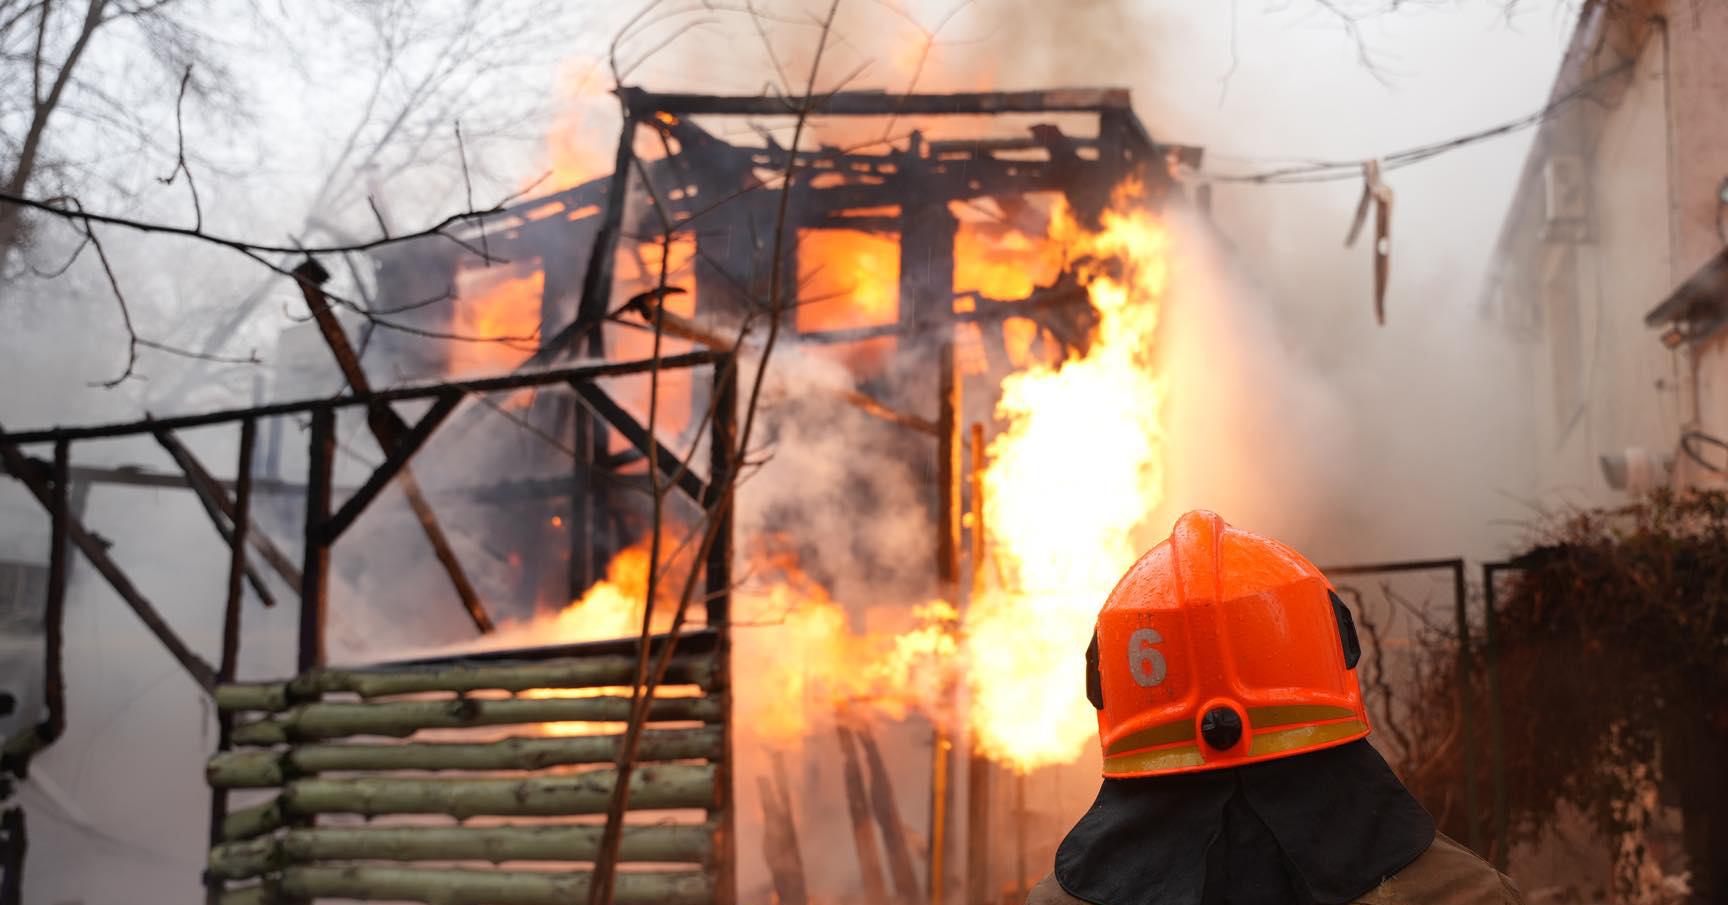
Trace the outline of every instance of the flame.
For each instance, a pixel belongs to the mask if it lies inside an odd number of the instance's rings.
[[[1127,186],[1094,234],[1081,230],[1065,207],[1058,207],[1050,232],[1077,259],[1114,263],[1086,265],[1081,274],[1100,319],[1088,351],[1053,366],[1036,366],[1006,379],[996,414],[1005,427],[990,445],[984,478],[989,552],[1001,581],[972,602],[964,620],[965,651],[971,700],[970,725],[985,753],[1020,770],[1075,760],[1096,730],[1094,713],[1086,706],[1078,653],[1086,648],[1098,607],[1138,554],[1132,535],[1162,499],[1163,475],[1160,412],[1164,389],[1153,357],[1162,296],[1168,276],[1168,236],[1161,224],[1135,205],[1135,187]]]
[[[816,721],[829,718],[838,710],[868,710],[890,719],[903,719],[913,708],[931,709],[952,677],[951,662],[957,651],[954,606],[941,600],[910,608],[882,607],[865,614],[867,620],[911,622],[911,627],[897,631],[856,631],[847,609],[833,599],[826,588],[803,571],[793,553],[777,548],[779,538],[759,539],[750,555],[750,572],[756,577],[733,594],[740,627],[734,633],[734,661],[752,665],[734,672],[736,701],[751,732],[767,744],[784,746],[810,734]]]
[[[497,373],[514,369],[532,353],[539,336],[544,275],[539,269],[519,276],[500,271],[472,269],[459,271],[457,275],[457,298],[454,305],[450,333],[475,340],[449,340],[449,374]]]
[[[1050,283],[1058,274],[1064,262],[1063,244],[1051,238],[1030,236],[1016,228],[995,223],[962,220],[956,233],[954,284],[956,293],[976,292],[995,300],[1017,300],[1031,295],[1038,285]]]
[[[892,323],[898,315],[899,247],[896,238],[854,230],[806,230],[799,233],[798,252],[805,274],[795,322],[801,331],[827,330]]]
[[[648,591],[649,549],[647,537],[616,554],[608,564],[605,577],[590,587],[582,597],[555,613],[526,622],[502,625],[500,634],[507,637],[525,636],[537,645],[568,643],[638,636]],[[569,722],[541,724],[543,734],[562,736],[603,734],[621,731],[623,724]],[[615,694],[629,695],[628,688],[547,689],[524,690],[522,697],[537,699],[586,697]],[[671,602],[663,593],[656,609],[655,630],[664,631],[672,620]],[[666,697],[677,690],[667,689]]]

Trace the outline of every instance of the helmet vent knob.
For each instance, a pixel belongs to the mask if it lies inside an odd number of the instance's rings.
[[[1206,712],[1201,719],[1201,736],[1212,749],[1223,751],[1235,746],[1242,736],[1243,726],[1240,716],[1232,709],[1225,707],[1216,707]]]

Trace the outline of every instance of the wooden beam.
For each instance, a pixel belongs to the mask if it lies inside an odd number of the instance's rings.
[[[284,871],[279,879],[230,894],[221,905],[255,905],[328,899],[406,901],[500,905],[554,905],[587,901],[591,877],[587,872],[527,872],[463,869],[409,869],[381,866],[343,866],[295,866]],[[711,905],[713,894],[709,877],[701,871],[629,872],[618,877],[612,900],[616,905]]]
[[[293,864],[361,860],[410,862],[417,861],[533,861],[576,862],[591,860],[598,846],[601,827],[591,825],[486,826],[482,827],[324,827],[292,828],[281,835],[217,845],[210,855],[210,872],[221,879],[246,879],[275,872]],[[706,863],[710,854],[708,828],[700,824],[629,826],[624,831],[620,852],[621,860],[666,863]]]
[[[237,482],[226,601],[223,623],[222,650],[217,676],[223,684],[234,681],[238,667],[243,579],[246,568],[245,544],[249,526],[254,452],[256,437],[256,419],[248,418],[241,422],[239,457],[236,470]],[[212,782],[208,833],[209,845],[220,843],[222,823],[227,813],[228,793],[224,787]],[[234,719],[232,714],[217,711],[218,729],[217,752],[226,752],[230,746]],[[207,905],[218,903],[224,887],[222,879],[212,871],[205,877]]]
[[[908,842],[895,800],[891,777],[873,735],[867,727],[860,725],[851,729],[860,745],[864,755],[870,779],[870,795],[873,808],[883,839],[897,900],[908,905],[919,901],[920,894]]]
[[[206,487],[212,499],[230,525],[234,522],[235,502],[228,494],[229,486],[217,480],[202,464],[170,431],[154,431],[160,442],[165,435],[168,439],[164,446],[182,469],[188,486],[196,490],[200,482]],[[275,543],[254,524],[249,526],[246,536],[269,566],[292,587],[299,587],[300,573],[291,560]],[[294,487],[276,482],[277,489],[283,492],[294,491],[304,492],[304,487]],[[255,492],[258,488],[258,482],[248,478]],[[234,487],[238,487],[238,475]]]
[[[389,483],[408,463],[465,397],[460,389],[451,389],[437,397],[433,405],[412,428],[401,435],[385,462],[380,465],[360,488],[354,492],[330,520],[326,527],[327,536],[332,543],[340,537]]]
[[[995,905],[998,894],[992,881],[990,853],[995,844],[991,830],[992,763],[984,754],[975,731],[969,734],[970,742],[967,769],[966,860],[966,905]],[[987,565],[986,503],[984,475],[987,466],[984,425],[975,421],[970,427],[970,444],[971,594],[967,607],[976,606],[986,589]]]
[[[620,695],[575,698],[410,700],[377,703],[317,702],[300,705],[282,714],[236,726],[232,737],[236,745],[273,745],[296,741],[332,739],[358,735],[404,737],[423,730],[556,722],[623,722],[629,719],[632,699]],[[655,698],[649,710],[649,721],[718,722],[721,708],[711,699],[699,697]]]
[[[105,543],[86,529],[80,520],[68,513],[65,517],[65,528],[70,539],[159,641],[202,689],[210,694],[217,683],[215,670],[187,646],[173,631],[155,608],[137,589],[123,571],[108,555]],[[43,507],[53,512],[51,481],[12,443],[0,441],[0,458],[9,473],[22,482]]]
[[[396,479],[438,560],[464,608],[481,635],[493,631],[492,622],[460,563],[435,513],[403,457],[396,465]],[[329,275],[317,262],[309,258],[293,271],[307,305],[346,379],[356,393],[371,393],[370,386],[358,357],[331,309],[321,287]],[[394,460],[408,429],[387,403],[379,402],[368,406],[368,425],[380,447],[390,459]],[[327,531],[329,525],[320,523],[320,531]]]
[[[646,118],[657,112],[676,114],[710,114],[752,116],[795,116],[806,110],[810,115],[879,116],[923,115],[971,115],[1021,113],[1094,112],[1131,109],[1130,91],[1125,88],[1064,88],[1038,91],[972,92],[945,94],[891,94],[880,91],[846,91],[810,98],[765,95],[749,96],[726,96],[695,94],[661,94],[628,87],[618,90],[633,116]]]
[[[159,431],[154,434],[158,442],[178,464],[214,528],[227,546],[242,550],[239,559],[244,579],[249,582],[263,605],[267,607],[275,607],[275,599],[263,579],[244,557],[244,538],[250,533],[229,523],[234,516],[233,503],[183,444],[168,431]],[[298,574],[287,568],[278,567],[277,571],[293,586],[297,584]],[[228,505],[225,513],[223,503]]]
[[[273,832],[297,818],[326,814],[356,814],[366,816],[409,814],[442,814],[464,820],[476,816],[560,816],[604,813],[618,774],[611,768],[562,775],[475,779],[376,777],[345,779],[299,779],[287,784],[278,798],[259,806],[230,813],[224,825],[224,841],[234,841]],[[634,810],[705,808],[713,796],[714,769],[709,765],[665,764],[642,767],[632,772],[629,783]]]
[[[897,410],[858,390],[831,389],[818,391],[847,403],[870,415],[893,424],[932,436],[939,436],[939,429],[937,423],[924,418]]]
[[[573,388],[589,409],[614,427],[636,448],[647,456],[667,479],[673,481],[691,501],[699,505],[707,505],[711,489],[682,462],[677,455],[668,450],[642,425],[599,386],[588,382],[572,383]]]
[[[543,770],[550,767],[613,762],[621,736],[614,734],[546,737],[514,737],[486,743],[297,744],[282,750],[265,749],[224,752],[212,757],[206,767],[206,778],[212,786],[227,788],[261,788],[279,786],[288,780],[330,772],[457,771]],[[719,727],[706,726],[694,729],[659,729],[643,732],[636,759],[644,763],[673,760],[720,760],[723,754]]]
[[[301,672],[323,665],[326,661],[325,632],[328,603],[330,548],[326,538],[326,523],[330,517],[331,489],[335,443],[335,409],[327,406],[313,411],[310,433],[299,627],[297,670]]]
[[[343,408],[387,402],[434,398],[453,388],[469,394],[488,394],[536,386],[645,373],[656,366],[649,359],[621,362],[593,363],[542,371],[515,372],[494,377],[406,385],[367,392],[213,411],[197,414],[69,428],[54,428],[15,432],[0,431],[0,443],[21,444],[52,442],[62,438],[72,440],[120,437],[236,421],[248,416],[259,418],[308,413],[323,407]],[[704,350],[663,357],[658,366],[663,370],[709,365],[719,358],[715,353]]]
[[[864,892],[864,901],[870,903],[886,903],[888,899],[884,877],[881,855],[871,817],[870,805],[852,734],[843,721],[836,720],[835,727],[842,758],[842,765],[848,809]]]
[[[534,689],[568,689],[618,687],[630,684],[635,677],[636,659],[619,654],[601,653],[595,655],[516,662],[458,661],[427,665],[313,670],[289,681],[225,684],[216,689],[217,708],[227,712],[258,711],[280,712],[295,704],[333,693],[355,694],[365,698],[444,692],[467,694],[478,691],[522,692]],[[665,683],[671,685],[695,685],[704,689],[715,683],[713,656],[707,653],[688,655],[680,653],[669,662]]]
[[[64,644],[64,610],[67,574],[67,520],[69,513],[69,442],[62,441],[55,444],[52,468],[50,475],[52,493],[49,507],[51,526],[49,570],[44,608],[44,718],[8,741],[0,755],[0,770],[19,777],[27,776],[30,763],[34,756],[59,738],[65,727],[65,692],[63,662]]]

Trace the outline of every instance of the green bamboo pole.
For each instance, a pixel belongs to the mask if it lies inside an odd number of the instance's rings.
[[[620,735],[501,739],[491,743],[331,744],[305,744],[281,750],[247,750],[218,753],[210,759],[206,772],[209,785],[219,788],[260,788],[280,786],[288,780],[334,771],[387,771],[408,770],[447,771],[536,770],[557,766],[613,762]],[[717,726],[692,729],[657,730],[645,733],[638,755],[638,761],[715,760],[723,754],[721,734]]]
[[[212,875],[229,880],[246,879],[280,871],[293,865],[336,860],[419,861],[547,861],[580,862],[593,860],[604,828],[597,825],[568,826],[293,828],[278,836],[224,844],[212,850],[209,865]],[[711,826],[695,824],[626,827],[619,856],[627,861],[706,864],[711,854]]]
[[[235,745],[276,745],[301,740],[326,739],[363,735],[405,737],[421,730],[551,722],[625,722],[629,717],[631,698],[619,696],[490,700],[465,699],[374,703],[318,702],[299,705],[279,715],[236,726],[231,739]],[[687,721],[718,722],[722,709],[713,698],[659,698],[653,702],[650,718],[657,721]]]
[[[383,669],[319,669],[287,682],[225,684],[217,689],[217,706],[224,711],[260,710],[273,712],[287,709],[294,700],[305,700],[332,693],[353,693],[367,698],[442,691],[463,693],[484,690],[522,691],[545,688],[591,688],[629,685],[634,675],[634,659],[624,655],[571,658],[511,664],[481,663]],[[713,658],[707,655],[675,658],[670,667],[669,684],[693,684],[706,688],[713,683]]]
[[[514,816],[554,816],[603,813],[616,781],[616,770],[598,769],[578,774],[500,779],[428,779],[410,778],[308,779],[290,782],[276,800],[258,807],[231,812],[224,824],[223,840],[234,841],[273,832],[292,818],[331,813],[359,814],[369,816],[385,814],[444,814],[460,819],[481,815]],[[715,800],[713,765],[670,764],[644,767],[630,774],[630,795],[633,810],[706,808]]]

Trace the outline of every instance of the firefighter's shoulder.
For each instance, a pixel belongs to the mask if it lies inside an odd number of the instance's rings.
[[[1032,887],[1027,896],[1026,905],[1092,905],[1071,895],[1061,887],[1052,872]]]
[[[1436,834],[1433,844],[1415,861],[1357,900],[1358,905],[1500,905],[1524,905],[1524,900],[1515,883],[1469,849],[1443,834]]]

